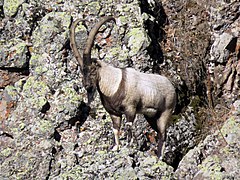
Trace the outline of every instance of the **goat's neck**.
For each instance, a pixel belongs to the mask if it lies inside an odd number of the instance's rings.
[[[99,78],[98,85],[99,89],[104,96],[110,97],[114,95],[117,91],[119,88],[120,84],[122,80],[122,70],[118,68],[116,68],[107,64],[102,62],[101,64],[102,64],[101,68],[99,70]]]

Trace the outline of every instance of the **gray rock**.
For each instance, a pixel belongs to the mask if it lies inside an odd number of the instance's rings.
[[[51,55],[56,53],[57,48],[59,52],[62,49],[66,42],[68,37],[71,16],[65,12],[52,12],[43,17],[43,18],[33,33],[33,40],[32,38],[33,46],[33,52],[35,52],[38,54],[42,54],[47,52]]]
[[[6,44],[2,46],[1,50],[0,63],[0,67],[5,68],[17,68],[22,69],[27,67],[28,65],[28,61],[29,61],[27,44],[23,40],[19,39],[12,39],[11,41]]]
[[[15,15],[16,15],[17,12],[20,5],[23,4],[24,0],[4,0],[3,6],[4,12],[5,15],[11,17]]]
[[[177,178],[198,179],[207,179],[211,178],[216,179],[221,179],[228,178],[232,179],[239,178],[239,159],[240,155],[239,150],[240,146],[239,141],[240,123],[236,120],[240,117],[232,117],[226,121],[221,129],[217,131],[212,135],[207,136],[205,140],[193,149],[189,151],[186,155],[181,161],[179,165],[175,174]]]
[[[212,56],[211,61],[214,61],[218,63],[226,63],[229,57],[229,51],[232,49],[229,49],[232,43],[234,43],[235,39],[233,38],[235,38],[232,34],[228,33],[224,33],[219,36],[220,35],[215,35],[217,36],[215,41],[214,42],[212,46],[211,52],[210,52]]]

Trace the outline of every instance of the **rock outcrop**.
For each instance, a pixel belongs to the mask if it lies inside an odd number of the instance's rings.
[[[0,179],[239,179],[240,153],[240,104],[239,100],[240,88],[240,40],[239,36],[240,28],[240,4],[237,0],[227,1],[169,0],[153,0],[95,1],[91,0],[81,1],[74,0],[70,1],[59,0],[47,1],[27,0],[0,0],[0,158]],[[86,92],[82,84],[82,77],[77,61],[73,56],[69,41],[69,29],[73,20],[79,18],[86,20],[76,28],[76,38],[80,51],[83,50],[88,33],[101,16],[112,15],[116,18],[116,24],[108,23],[102,28],[96,38],[92,52],[92,56],[113,65],[120,67],[130,66],[140,71],[165,75],[172,81],[178,94],[178,103],[170,126],[167,133],[166,155],[163,161],[158,161],[155,155],[156,145],[156,134],[141,115],[137,116],[133,126],[134,138],[134,143],[128,144],[126,138],[125,125],[122,126],[121,135],[122,148],[116,152],[110,151],[113,144],[112,124],[109,116],[104,109],[97,95],[90,108],[86,103]]]

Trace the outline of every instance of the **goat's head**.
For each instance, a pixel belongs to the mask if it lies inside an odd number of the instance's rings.
[[[75,29],[80,20],[76,20],[72,25],[70,31],[70,41],[71,45],[74,55],[78,61],[82,72],[83,74],[83,83],[88,93],[88,103],[90,103],[93,99],[94,94],[96,90],[98,78],[98,69],[100,65],[96,59],[92,59],[91,56],[91,49],[93,45],[94,39],[100,28],[104,23],[111,20],[116,20],[112,17],[110,17],[106,16],[108,17],[103,17],[92,29],[89,34],[86,44],[86,47],[83,53],[83,58],[82,58],[80,53],[79,52],[76,45],[75,34]]]
[[[96,91],[97,87],[97,83],[99,78],[98,73],[98,69],[100,66],[96,59],[91,59],[91,64],[83,68],[83,84],[86,90],[87,90],[88,102],[89,104],[93,101],[94,95]]]

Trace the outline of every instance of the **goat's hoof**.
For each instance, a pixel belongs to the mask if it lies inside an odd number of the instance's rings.
[[[115,145],[112,149],[112,151],[118,151],[120,149],[119,145]]]
[[[133,125],[133,123],[131,122],[126,122],[126,126],[128,127],[132,127]]]
[[[159,156],[161,157],[158,157],[158,161],[163,161],[163,156]]]

